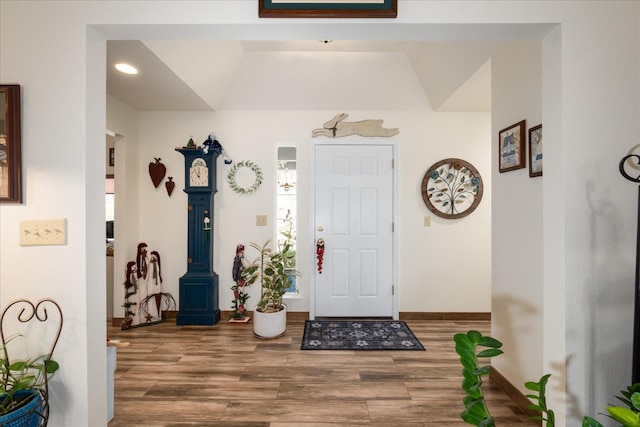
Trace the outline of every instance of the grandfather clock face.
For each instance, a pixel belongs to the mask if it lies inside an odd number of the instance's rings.
[[[206,187],[209,182],[209,170],[205,161],[203,158],[195,158],[192,162],[190,167],[189,180],[189,186],[194,187]]]

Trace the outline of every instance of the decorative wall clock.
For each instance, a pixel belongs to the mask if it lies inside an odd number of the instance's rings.
[[[423,199],[429,210],[439,217],[450,219],[462,218],[473,212],[481,201],[483,193],[483,184],[480,174],[474,166],[463,160],[456,158],[449,158],[439,161],[430,167],[423,178],[421,190]]]

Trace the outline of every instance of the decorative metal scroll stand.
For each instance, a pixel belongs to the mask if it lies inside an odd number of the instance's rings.
[[[8,364],[10,364],[9,354],[7,350],[7,344],[13,335],[6,335],[7,314],[13,309],[17,314],[17,320],[21,323],[26,324],[34,319],[45,324],[49,318],[48,308],[53,308],[55,317],[56,311],[59,318],[59,322],[56,334],[48,353],[44,357],[43,361],[45,365],[50,361],[55,348],[59,339],[62,328],[63,320],[63,315],[60,307],[53,299],[42,299],[35,304],[25,299],[19,299],[9,304],[2,312],[0,319],[0,337],[2,348],[0,351],[0,358],[5,358]],[[29,412],[25,413],[23,417],[9,421],[7,425],[26,425],[21,423],[25,416],[29,419],[28,426],[36,425],[40,427],[46,427],[48,422],[49,413],[48,392],[48,379],[45,372],[44,379],[44,385],[38,391],[41,397],[42,402]],[[39,422],[35,425],[31,421],[32,419]],[[6,382],[6,376],[1,380]],[[0,427],[6,424],[0,423]],[[53,321],[57,320],[53,317]]]
[[[632,371],[632,384],[640,382],[640,259],[638,258],[640,255],[640,186],[639,184],[637,229],[636,250],[636,263],[635,282],[634,325]],[[632,182],[640,184],[640,174],[634,178],[626,172],[625,167],[626,160],[633,158],[637,159],[637,163],[640,167],[640,155],[633,154],[623,157],[619,164],[619,170],[623,177]]]

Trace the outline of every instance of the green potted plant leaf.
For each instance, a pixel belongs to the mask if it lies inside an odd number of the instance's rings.
[[[527,408],[542,414],[530,417],[531,418],[538,421],[544,421],[546,427],[555,427],[555,413],[547,407],[546,400],[546,385],[551,375],[547,374],[540,378],[540,382],[526,382],[525,387],[530,390],[535,392],[538,394],[528,394],[525,396],[538,402],[530,405]]]
[[[634,390],[640,390],[640,383],[628,387],[626,391],[622,391],[623,397],[616,396],[619,400],[625,403],[627,407],[609,405],[606,407],[609,417],[620,423],[624,427],[640,427],[640,393]],[[526,382],[525,387],[530,390],[537,391],[537,395],[527,395],[527,397],[537,400],[538,404],[529,405],[529,408],[540,412],[542,416],[530,417],[535,420],[541,420],[546,421],[545,427],[555,427],[555,421],[554,412],[546,407],[546,402],[545,389],[550,373],[542,377],[539,382]],[[604,427],[600,422],[590,417],[585,416],[582,423],[582,427]]]
[[[0,361],[0,374],[2,378],[0,385],[0,425],[9,427],[18,426],[23,427],[40,426],[43,419],[47,418],[48,412],[46,390],[46,384],[48,380],[59,368],[59,364],[46,356],[42,356],[30,359],[10,361],[8,355],[6,344],[2,349]],[[16,339],[20,335],[14,335],[7,342]]]
[[[462,373],[463,377],[462,387],[466,394],[463,400],[465,407],[460,417],[469,424],[480,427],[495,427],[495,421],[486,404],[482,389],[482,377],[489,374],[490,365],[481,366],[479,362],[480,358],[490,358],[502,354],[502,343],[496,339],[488,336],[483,336],[479,331],[471,330],[466,333],[459,333],[454,336],[456,354],[460,355],[460,360],[463,367]],[[624,427],[640,427],[640,383],[636,383],[621,392],[622,396],[615,397],[627,406],[606,406],[609,417],[620,423]],[[547,374],[542,376],[538,382],[526,382],[525,387],[537,394],[527,394],[526,397],[535,400],[528,408],[540,414],[529,417],[532,419],[544,422],[544,427],[555,427],[555,412],[547,407],[546,396],[546,385],[551,375]],[[582,427],[603,427],[601,423],[591,417],[585,416],[582,423]]]
[[[502,343],[492,337],[484,336],[478,331],[472,330],[466,333],[459,333],[454,336],[455,349],[459,356],[463,368],[462,372],[463,376],[462,387],[466,394],[463,401],[465,408],[461,414],[462,419],[469,424],[482,427],[495,427],[494,418],[490,413],[485,401],[482,389],[482,378],[490,373],[490,365],[481,366],[480,359],[487,359],[502,354]]]
[[[286,290],[289,292],[293,291],[298,292],[296,281],[298,274],[296,270],[296,253],[295,246],[296,238],[293,215],[292,215],[290,210],[288,210],[283,221],[283,226],[280,230],[280,235],[284,238],[281,240],[279,239],[278,245],[282,254],[286,272],[290,276],[291,280],[290,287]]]
[[[35,304],[25,299],[19,299],[9,304],[2,312],[0,319],[0,426],[7,427],[33,427],[46,426],[49,414],[48,395],[48,382],[51,376],[59,369],[59,364],[51,358],[61,332],[62,324],[62,312],[58,304],[50,299],[43,299]],[[44,355],[33,357],[28,356],[26,337],[22,333],[6,334],[6,325],[17,326],[21,323],[25,324],[33,320],[44,323],[49,319],[56,320],[55,310],[58,314],[57,332],[48,353]],[[9,312],[17,315],[17,322],[7,322],[6,317]],[[10,357],[10,354],[25,354],[25,350],[27,355],[24,359]],[[23,348],[19,352],[15,346],[23,344],[20,339],[25,340]],[[31,326],[23,330],[31,330]]]
[[[283,297],[292,284],[292,274],[297,275],[297,271],[287,266],[288,252],[291,248],[286,242],[279,252],[275,252],[270,246],[270,240],[267,240],[262,246],[252,242],[249,246],[258,251],[258,256],[242,271],[247,287],[259,281],[261,288],[260,299],[254,310],[254,333],[257,337],[267,339],[279,337],[286,332],[286,306],[283,302]]]

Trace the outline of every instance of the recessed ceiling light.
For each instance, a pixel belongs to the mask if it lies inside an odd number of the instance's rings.
[[[134,67],[128,64],[124,63],[119,63],[115,65],[115,68],[121,72],[127,74],[137,74],[138,70]]]

